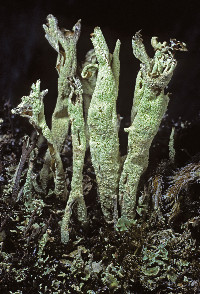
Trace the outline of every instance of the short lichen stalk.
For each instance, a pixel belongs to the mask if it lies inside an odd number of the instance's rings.
[[[132,114],[132,125],[125,130],[128,132],[128,153],[123,168],[119,185],[119,197],[121,208],[122,217],[130,220],[135,218],[136,210],[136,205],[137,199],[136,197],[139,181],[142,174],[148,166],[149,151],[152,141],[156,134],[160,125],[163,116],[167,109],[169,98],[168,94],[164,94],[164,90],[170,81],[177,63],[172,52],[173,48],[168,46],[166,42],[162,43],[158,43],[156,37],[152,38],[152,45],[155,51],[155,55],[153,59],[149,58],[145,50],[140,34],[137,32],[132,41],[134,56],[140,60],[141,64],[141,68],[138,74],[135,93],[134,96],[135,101],[133,105]]]
[[[46,139],[48,144],[49,150],[51,157],[51,168],[54,173],[55,191],[56,195],[63,197],[66,192],[65,183],[65,177],[61,158],[59,153],[52,138],[51,132],[46,123],[44,114],[44,110],[43,97],[47,94],[47,90],[40,92],[40,79],[36,83],[32,85],[32,89],[29,96],[22,96],[22,102],[18,105],[19,106],[11,111],[14,113],[19,114],[23,117],[27,117],[30,123],[34,126],[38,133],[43,135]]]
[[[94,167],[98,186],[98,190],[102,211],[107,222],[111,222],[115,219],[117,219],[117,199],[119,175],[119,144],[117,124],[116,103],[118,92],[119,66],[119,53],[120,43],[118,40],[112,57],[111,57],[105,40],[100,28],[96,27],[92,36],[92,43],[93,43],[98,63],[98,72],[96,84],[88,112],[89,141],[92,163]]]
[[[63,243],[67,243],[69,239],[69,223],[72,212],[72,207],[76,206],[77,210],[77,215],[80,222],[84,225],[87,221],[87,211],[85,203],[83,196],[83,170],[85,154],[86,146],[86,142],[85,127],[83,113],[83,106],[82,89],[80,81],[77,77],[72,83],[71,86],[74,90],[72,91],[76,96],[75,101],[72,101],[73,96],[70,97],[69,102],[69,113],[71,124],[71,131],[73,151],[73,173],[71,185],[71,189],[68,201],[66,206],[65,211],[62,222],[61,231],[61,240]]]

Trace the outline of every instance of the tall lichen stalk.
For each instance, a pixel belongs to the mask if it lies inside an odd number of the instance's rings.
[[[52,117],[52,121],[51,132],[57,147],[58,152],[60,152],[69,130],[70,118],[69,119],[68,107],[69,99],[65,99],[74,93],[70,92],[74,90],[70,86],[71,80],[75,76],[77,68],[77,57],[76,48],[78,40],[80,35],[81,25],[80,20],[76,23],[72,30],[60,30],[57,25],[57,19],[50,14],[47,18],[47,24],[43,26],[45,32],[45,36],[48,41],[53,48],[57,51],[58,55],[57,60],[56,67],[58,74],[58,95],[55,108]],[[42,187],[45,192],[48,184],[50,167],[50,156],[49,152],[46,153],[44,165],[40,175]]]
[[[156,38],[152,38],[152,44],[155,54],[153,59],[149,58],[145,50],[140,34],[137,32],[132,41],[133,51],[135,57],[139,59],[141,63],[141,67],[138,74],[134,96],[134,103],[132,109],[131,117],[132,123],[130,127],[125,130],[128,134],[128,153],[124,164],[119,186],[119,196],[122,213],[122,216],[132,220],[135,217],[136,197],[139,180],[142,174],[148,166],[149,151],[152,141],[156,134],[160,125],[163,116],[167,109],[169,98],[169,94],[164,94],[164,90],[170,81],[177,63],[171,51],[171,48],[167,46],[166,42],[162,43],[158,43]]]
[[[141,62],[140,69],[136,81],[130,127],[124,130],[128,133],[128,151],[124,161],[120,156],[118,135],[119,125],[117,117],[116,104],[118,93],[120,69],[119,53],[120,49],[120,40],[117,41],[113,54],[110,54],[104,37],[100,28],[96,27],[90,38],[95,49],[88,52],[82,66],[77,68],[77,58],[76,47],[80,34],[81,25],[79,20],[71,31],[58,28],[56,18],[49,14],[47,18],[48,24],[44,25],[45,35],[50,44],[57,51],[58,55],[56,68],[58,73],[58,95],[55,109],[52,118],[51,130],[47,127],[44,115],[43,97],[48,91],[40,92],[40,81],[33,84],[30,96],[22,98],[22,102],[13,112],[29,118],[30,122],[35,126],[36,130],[46,138],[49,148],[46,154],[44,165],[40,173],[41,186],[45,194],[48,183],[50,170],[54,172],[55,192],[58,195],[66,196],[65,175],[60,154],[69,131],[69,125],[71,125],[71,131],[73,150],[73,171],[71,187],[61,227],[61,239],[63,243],[67,243],[69,239],[69,226],[72,210],[75,206],[79,221],[83,224],[87,223],[87,211],[83,195],[83,169],[86,147],[90,148],[91,161],[95,171],[100,204],[106,222],[112,223],[116,226],[121,222],[131,222],[135,217],[137,209],[137,189],[142,174],[148,166],[149,150],[153,139],[157,132],[169,101],[169,95],[163,92],[170,81],[177,63],[174,57],[175,50],[186,50],[185,44],[171,39],[169,45],[165,42],[159,43],[156,37],[151,38],[155,54],[151,59],[147,54],[139,31],[133,38],[132,43],[134,56]],[[121,215],[120,221],[118,217],[119,211]]]
[[[72,208],[75,203],[77,206],[77,214],[79,221],[84,225],[87,221],[87,211],[83,196],[83,171],[84,161],[86,146],[86,138],[84,121],[83,112],[83,106],[82,89],[80,81],[77,77],[71,86],[72,90],[72,93],[74,93],[76,98],[75,101],[72,101],[72,96],[70,97],[68,110],[71,124],[71,130],[73,150],[73,173],[71,185],[71,189],[68,201],[66,206],[61,228],[61,240],[63,243],[67,243],[69,239],[69,223],[72,212]]]
[[[118,93],[119,73],[119,53],[120,43],[118,40],[112,57],[110,56],[108,48],[100,28],[96,27],[92,36],[92,41],[97,59],[98,63],[98,74],[96,84],[88,112],[88,119],[87,121],[89,129],[89,143],[92,161],[95,171],[98,186],[98,190],[102,211],[107,222],[113,221],[113,218],[117,220],[117,199],[119,175],[119,144],[117,123],[116,102]]]

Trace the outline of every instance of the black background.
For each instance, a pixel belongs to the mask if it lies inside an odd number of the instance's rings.
[[[42,90],[48,88],[50,92],[45,97],[45,110],[48,117],[53,111],[57,94],[57,73],[55,69],[57,54],[45,39],[42,24],[46,23],[46,16],[51,12],[58,20],[58,25],[67,29],[71,29],[78,19],[82,18],[82,31],[78,46],[78,57],[79,61],[83,60],[86,53],[92,47],[90,36],[95,26],[100,26],[112,53],[116,41],[119,37],[122,43],[120,56],[121,64],[120,87],[118,103],[118,112],[123,116],[129,116],[131,108],[136,75],[139,68],[139,63],[132,53],[131,38],[138,30],[142,30],[143,39],[150,56],[154,56],[150,44],[151,36],[158,36],[160,41],[169,41],[170,37],[187,43],[188,52],[181,52],[177,54],[178,64],[168,90],[172,93],[168,111],[170,119],[177,121],[181,116],[181,120],[198,120],[200,115],[200,14],[197,1],[143,1],[127,0],[104,1],[59,0],[55,1],[39,0],[36,1],[1,1],[0,8],[0,99],[10,100],[14,107],[19,103],[21,96],[29,94],[31,84],[40,78]]]

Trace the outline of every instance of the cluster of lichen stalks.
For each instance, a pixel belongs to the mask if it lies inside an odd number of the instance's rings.
[[[50,174],[53,173],[56,195],[67,200],[66,208],[64,214],[61,227],[61,239],[64,244],[69,241],[69,225],[72,209],[76,208],[77,216],[82,225],[87,223],[87,211],[83,195],[83,167],[86,148],[90,147],[91,160],[95,171],[99,198],[103,214],[106,222],[113,223],[115,227],[120,221],[131,222],[135,218],[137,205],[136,195],[139,181],[148,164],[149,150],[153,139],[157,132],[163,116],[166,111],[169,99],[168,95],[163,92],[170,81],[177,63],[174,57],[174,50],[185,50],[185,44],[171,39],[170,44],[157,42],[157,37],[153,37],[151,42],[155,52],[154,58],[150,58],[146,52],[139,32],[132,38],[133,53],[141,62],[140,69],[137,76],[131,115],[131,126],[125,130],[128,134],[128,152],[124,159],[120,157],[118,132],[119,126],[116,110],[116,103],[118,92],[120,69],[119,53],[120,49],[120,40],[117,41],[113,54],[110,54],[105,40],[100,28],[96,27],[91,35],[91,39],[94,48],[87,53],[86,58],[81,68],[77,68],[77,61],[76,46],[80,35],[81,25],[79,20],[71,31],[58,28],[56,18],[49,14],[47,18],[48,24],[43,26],[46,34],[46,38],[58,54],[56,69],[58,73],[58,98],[52,118],[51,129],[47,126],[44,113],[43,97],[47,94],[47,90],[40,92],[40,79],[33,85],[29,96],[22,97],[22,102],[12,112],[28,118],[39,134],[47,140],[48,146],[43,167],[40,173],[41,188],[44,193],[47,188]],[[68,134],[70,124],[71,130],[73,153],[73,172],[70,192],[68,196],[64,170],[60,154],[64,142]],[[24,193],[28,198],[31,192],[28,188],[31,180],[30,172],[28,172]],[[121,217],[118,217],[119,209]]]

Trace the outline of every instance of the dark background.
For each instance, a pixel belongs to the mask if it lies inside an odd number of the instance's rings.
[[[0,1],[0,99],[10,100],[14,107],[18,104],[22,96],[29,94],[31,84],[40,78],[42,90],[48,88],[49,92],[45,99],[45,110],[48,117],[53,111],[57,94],[57,73],[55,69],[57,54],[45,39],[42,24],[46,23],[46,16],[51,12],[58,20],[58,25],[67,29],[71,29],[78,19],[82,18],[82,31],[78,46],[78,57],[79,61],[83,60],[86,53],[92,46],[89,36],[95,26],[100,26],[112,53],[117,37],[122,41],[120,57],[121,63],[120,89],[118,103],[118,112],[125,117],[130,115],[135,80],[139,67],[139,63],[132,53],[131,38],[138,30],[142,30],[143,40],[151,57],[153,53],[150,42],[152,36],[158,36],[160,41],[168,41],[171,37],[186,43],[189,51],[177,53],[178,64],[168,90],[172,93],[168,111],[170,119],[175,121],[180,120],[199,120],[200,112],[200,15],[196,1],[142,1],[128,0],[102,1],[60,0],[54,1],[38,0],[36,1]]]

